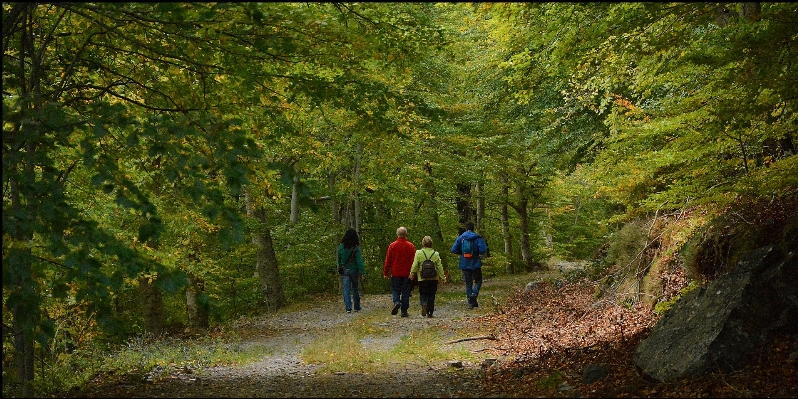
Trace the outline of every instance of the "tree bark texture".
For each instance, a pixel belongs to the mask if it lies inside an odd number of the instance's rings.
[[[204,281],[200,278],[192,273],[188,273],[189,286],[186,290],[186,301],[189,325],[190,327],[200,329],[206,329],[209,327],[209,323],[207,309],[207,303],[202,303],[200,300],[201,296],[204,292]]]
[[[247,216],[256,218],[259,222],[260,227],[251,234],[251,241],[256,247],[256,268],[260,281],[265,304],[267,311],[272,312],[276,311],[285,305],[286,301],[279,275],[279,270],[271,236],[270,231],[266,226],[267,222],[264,210],[257,210],[250,197],[249,192],[245,192],[245,203]]]
[[[502,184],[501,189],[502,202],[501,205],[501,223],[502,235],[504,243],[504,251],[505,255],[508,259],[512,258],[513,253],[512,238],[509,225],[509,208],[508,204],[509,194],[509,188],[508,179],[506,174],[502,174],[501,179]],[[510,262],[510,272],[514,272],[516,270],[512,270],[512,262]]]
[[[269,312],[273,312],[279,309],[285,305],[286,301],[279,275],[278,263],[276,257],[269,228],[264,227],[258,232],[252,234],[252,241],[256,246],[256,269],[260,279],[266,308]]]
[[[471,186],[468,184],[457,184],[458,195],[456,199],[456,203],[460,224],[464,226],[467,222],[471,221],[473,222],[475,218],[475,214],[471,200]]]
[[[289,223],[292,225],[296,224],[299,220],[300,213],[298,187],[300,180],[299,175],[295,172],[293,179],[292,185],[291,200],[290,204],[291,206],[290,212]]]
[[[145,331],[156,336],[160,335],[166,330],[165,325],[165,317],[162,293],[155,284],[154,278],[143,276],[139,278],[139,292],[141,296],[143,315],[145,323]]]

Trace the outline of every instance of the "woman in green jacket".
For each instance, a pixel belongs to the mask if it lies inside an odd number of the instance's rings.
[[[446,283],[446,278],[439,253],[432,248],[433,242],[431,236],[425,236],[422,240],[422,249],[417,250],[412,264],[409,279],[418,281],[420,302],[422,309],[421,313],[423,317],[432,318],[435,307],[435,298],[438,287],[438,281]],[[423,277],[422,272],[422,265],[426,260],[430,260],[434,263],[435,273],[435,277]]]
[[[361,251],[359,247],[359,238],[357,232],[351,228],[346,231],[342,240],[337,249],[337,261],[339,273],[342,280],[343,290],[343,296],[346,313],[351,313],[354,298],[354,311],[358,313],[361,309],[359,286],[359,280],[365,281],[365,273],[364,264]]]

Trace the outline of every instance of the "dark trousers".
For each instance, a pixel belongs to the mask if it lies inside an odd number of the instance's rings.
[[[395,277],[391,276],[391,286],[393,303],[395,304],[399,302],[401,307],[400,308],[402,313],[406,313],[409,307],[409,303],[412,287],[413,289],[412,283],[408,277]]]
[[[419,281],[418,284],[420,300],[420,303],[422,307],[426,305],[427,314],[432,314],[435,308],[435,300],[436,294],[438,287],[438,282],[437,278],[432,280],[427,280]]]
[[[466,293],[467,299],[469,304],[476,306],[477,302],[476,299],[482,284],[482,272],[480,267],[476,269],[468,270],[462,270],[466,288]]]

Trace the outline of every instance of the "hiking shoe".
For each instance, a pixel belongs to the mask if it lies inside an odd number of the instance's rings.
[[[396,315],[398,313],[401,304],[398,302],[396,303],[395,303],[393,308],[391,312],[392,315]]]
[[[401,317],[407,317],[409,316],[407,312],[403,312],[401,315]]]
[[[469,309],[474,309],[475,306],[473,304],[469,303],[468,306]]]
[[[422,306],[421,315],[423,316],[427,316],[427,305],[425,304],[423,305]]]
[[[359,312],[362,310],[360,309],[355,309],[354,312]]]
[[[346,313],[350,314],[353,312],[350,310],[346,310]]]
[[[429,318],[433,318],[433,314],[432,313],[428,313],[426,317]]]

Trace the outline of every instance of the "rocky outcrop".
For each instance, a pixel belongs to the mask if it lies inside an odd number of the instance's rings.
[[[730,371],[741,368],[746,356],[754,349],[768,340],[775,332],[786,329],[798,333],[798,269],[794,253],[785,253],[776,246],[769,246],[753,251],[741,259],[735,270],[686,295],[656,324],[651,333],[636,349],[633,357],[635,364],[645,375],[663,382],[675,381],[705,371]]]

